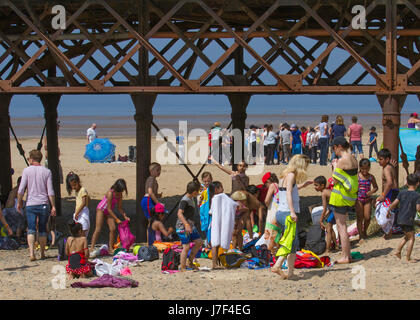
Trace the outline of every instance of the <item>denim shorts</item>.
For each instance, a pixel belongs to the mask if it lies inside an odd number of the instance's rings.
[[[358,149],[358,153],[361,154],[363,154],[362,144],[361,141],[352,141],[351,144],[353,148],[352,153],[353,154],[357,153],[356,152],[356,148]]]
[[[38,226],[38,232],[39,236],[43,237],[47,236],[47,225],[50,214],[50,208],[49,204],[45,204],[41,205],[27,206],[26,211],[28,227],[28,234],[36,234],[37,230],[37,224]],[[36,222],[38,217],[38,223]]]
[[[287,217],[290,216],[291,213],[290,212],[286,212],[278,211],[276,214],[276,219],[278,226],[284,231],[282,232],[283,234],[286,230],[286,226],[285,222]],[[292,248],[290,253],[296,253],[299,243],[297,235],[297,229],[296,227],[295,237],[293,241]]]
[[[192,231],[193,232],[187,235],[185,232],[185,230],[177,229],[176,232],[180,239],[182,245],[189,244],[189,243],[201,238],[201,237],[197,230],[195,226],[194,226]]]

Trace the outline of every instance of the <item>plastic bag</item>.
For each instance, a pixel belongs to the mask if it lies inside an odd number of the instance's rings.
[[[95,263],[95,269],[96,273],[99,277],[106,274],[114,276],[118,276],[120,273],[120,269],[122,269],[118,267],[105,262],[99,259],[92,260],[94,261],[92,262]]]
[[[129,228],[129,221],[125,220],[126,221],[122,221],[118,226],[118,228],[121,244],[123,248],[124,248],[128,251],[133,243],[135,242],[135,237],[131,232]]]

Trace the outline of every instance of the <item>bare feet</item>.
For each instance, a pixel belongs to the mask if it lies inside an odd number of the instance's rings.
[[[215,267],[213,264],[212,269],[213,270],[223,270],[224,268],[220,266],[216,265]]]
[[[415,263],[419,261],[416,259],[406,258],[406,261],[409,263]]]
[[[271,270],[271,272],[276,273],[281,276],[282,274],[281,268],[276,268],[272,267]]]
[[[37,260],[35,256],[31,256],[30,259],[30,261],[36,261]]]
[[[394,255],[399,259],[401,259],[401,252],[395,252]]]
[[[392,239],[391,238],[391,234],[386,234],[382,237],[386,240]]]
[[[199,270],[199,267],[194,264],[193,261],[189,260],[188,263],[188,267],[193,269],[195,270]]]
[[[352,260],[350,259],[351,260],[347,259],[342,259],[338,260],[334,263],[341,264],[348,264],[352,263]]]

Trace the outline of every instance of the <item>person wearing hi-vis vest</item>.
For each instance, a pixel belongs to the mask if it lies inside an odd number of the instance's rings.
[[[336,155],[339,159],[335,159],[332,164],[334,169],[333,175],[334,183],[329,203],[332,206],[342,247],[342,258],[336,262],[339,263],[351,263],[350,242],[349,237],[347,232],[346,219],[347,214],[355,205],[357,199],[358,185],[358,164],[356,159],[349,151],[350,145],[344,137],[340,136],[333,139],[333,149]]]

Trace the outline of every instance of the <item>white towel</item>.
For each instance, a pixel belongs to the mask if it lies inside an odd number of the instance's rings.
[[[229,249],[232,238],[235,220],[235,216],[236,208],[238,204],[223,192],[214,196],[212,200],[210,211],[212,215],[211,228],[211,243],[213,247],[220,246],[225,249]]]
[[[382,228],[385,234],[389,234],[392,228],[394,220],[395,215],[393,211],[391,211],[391,217],[389,218],[386,217],[388,211],[389,205],[385,202],[381,202],[376,205],[375,214],[375,215],[377,222]]]

